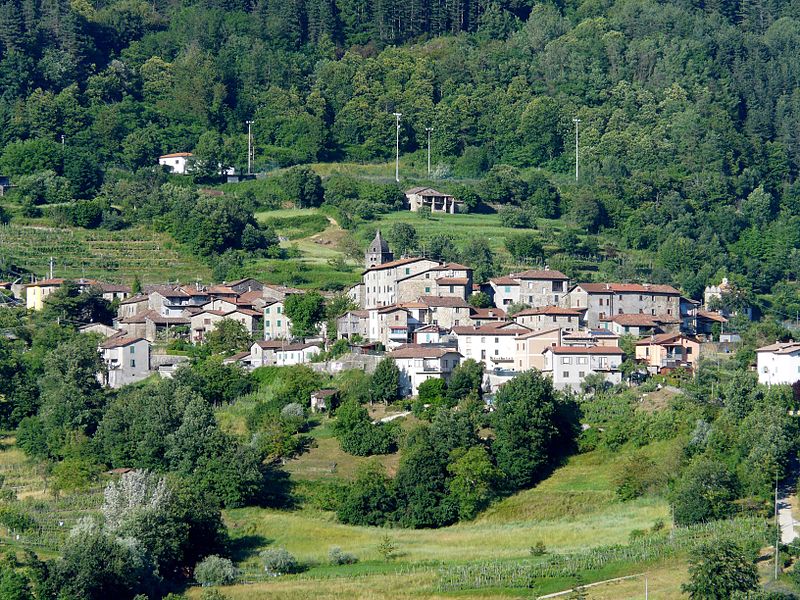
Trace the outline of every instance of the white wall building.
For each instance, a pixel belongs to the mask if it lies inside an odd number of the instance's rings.
[[[143,380],[150,375],[150,343],[143,338],[127,337],[119,337],[108,338],[98,347],[107,370],[105,377],[101,377],[101,382],[112,388],[116,388]]]
[[[585,377],[594,373],[601,373],[609,383],[616,384],[621,383],[621,373],[619,369],[623,359],[623,351],[617,347],[593,346],[588,347],[572,346],[556,346],[544,348],[544,366],[543,371],[551,376],[556,389],[570,389],[578,391]]]
[[[759,383],[766,385],[792,384],[800,380],[800,342],[787,342],[785,343],[777,343],[757,349],[757,369]]]
[[[530,329],[513,322],[502,322],[484,325],[479,327],[469,326],[459,326],[452,329],[458,340],[458,350],[465,359],[471,359],[484,364],[487,370],[492,370],[498,368],[506,370],[515,370],[517,363],[515,359],[517,354],[516,337],[530,333]]]
[[[401,392],[404,396],[417,395],[420,383],[432,378],[441,378],[448,379],[453,369],[460,363],[462,355],[454,349],[425,345],[408,344],[397,349],[387,356],[394,359],[400,371],[400,384]]]
[[[310,363],[313,357],[321,353],[323,349],[321,342],[303,343],[289,344],[275,350],[275,364],[279,366],[285,366]]]
[[[264,340],[283,339],[291,339],[291,321],[284,315],[284,301],[277,300],[268,304],[263,310],[263,318]]]
[[[180,152],[176,153],[172,153],[160,156],[158,160],[158,165],[168,167],[173,174],[185,175],[188,171],[187,167],[191,158],[193,157],[193,154],[188,152]]]

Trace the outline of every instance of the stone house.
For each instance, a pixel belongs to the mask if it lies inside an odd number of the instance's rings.
[[[417,395],[421,383],[432,378],[442,378],[447,380],[455,367],[460,363],[462,356],[459,352],[453,349],[429,345],[408,344],[400,347],[387,355],[395,361],[400,373],[400,385],[402,396],[408,396]]]

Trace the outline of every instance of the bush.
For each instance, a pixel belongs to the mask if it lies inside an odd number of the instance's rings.
[[[238,576],[239,572],[230,559],[225,558],[215,555],[211,555],[206,557],[195,566],[194,573],[194,577],[197,582],[204,586],[213,585],[228,585],[233,583]]]
[[[329,550],[328,556],[330,564],[336,566],[340,565],[355,564],[359,559],[354,555],[349,553],[343,552],[341,548],[336,545]]]
[[[531,546],[529,551],[532,556],[541,556],[547,553],[546,546],[541,540],[536,542],[533,546]]]
[[[276,575],[291,573],[297,569],[298,565],[296,558],[284,548],[272,548],[262,551],[259,555],[266,571],[271,574]]]

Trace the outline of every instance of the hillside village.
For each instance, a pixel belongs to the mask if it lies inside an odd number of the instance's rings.
[[[260,367],[308,364],[333,374],[347,367],[371,371],[382,354],[395,360],[401,372],[401,390],[406,397],[416,395],[422,382],[432,378],[446,379],[459,362],[471,359],[484,365],[484,391],[491,393],[518,374],[534,368],[550,376],[556,388],[578,391],[588,376],[599,376],[610,385],[676,370],[691,374],[708,343],[737,341],[737,335],[723,333],[727,315],[706,306],[724,292],[726,283],[706,289],[705,305],[685,297],[671,285],[573,282],[561,272],[547,268],[515,272],[477,284],[470,266],[414,256],[396,258],[379,230],[365,252],[362,281],[346,291],[354,307],[335,319],[336,331],[328,331],[327,321],[318,322],[318,335],[302,338],[292,336],[292,321],[284,314],[286,297],[306,293],[301,289],[266,283],[250,278],[210,285],[191,284],[147,285],[135,296],[127,286],[80,279],[75,282],[81,290],[95,289],[118,309],[112,324],[84,323],[79,330],[103,336],[99,349],[107,368],[104,382],[112,388],[140,381],[155,373],[168,378],[188,357],[165,350],[174,339],[199,344],[225,320],[239,322],[253,341],[250,350],[226,357],[225,362],[250,370]],[[800,355],[796,343],[758,349],[760,379],[765,383],[792,383]],[[64,279],[50,278],[16,286],[29,310],[41,310],[47,297],[66,283]],[[334,341],[345,340],[351,345],[347,356],[321,361]],[[625,335],[635,339],[634,353],[627,357],[619,342]],[[477,308],[470,300],[476,294],[486,294],[492,306]],[[785,363],[768,370],[761,364],[779,354]]]

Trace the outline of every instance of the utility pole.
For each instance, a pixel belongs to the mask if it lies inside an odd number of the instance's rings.
[[[577,182],[579,178],[579,124],[582,120],[576,117],[572,119],[575,124],[575,178]]]
[[[776,531],[775,554],[774,575],[774,579],[778,580],[779,556],[779,548],[781,531],[778,510],[778,476],[776,471],[775,480],[775,515]]]
[[[63,146],[65,145],[65,134],[61,134],[60,137],[62,147]]]
[[[248,127],[248,161],[247,174],[252,175],[253,150],[252,141],[251,127],[253,123],[252,119],[245,122]]]
[[[431,133],[434,129],[431,127],[426,127],[427,137],[427,173],[429,177],[431,173]]]
[[[403,113],[396,112],[392,114],[396,117],[396,163],[395,176],[396,182],[400,182],[399,173],[399,143],[400,123],[400,119]]]
[[[648,581],[647,575],[645,575],[645,600],[649,600]]]
[[[49,279],[53,279],[54,275],[54,258],[51,256],[49,260]]]

